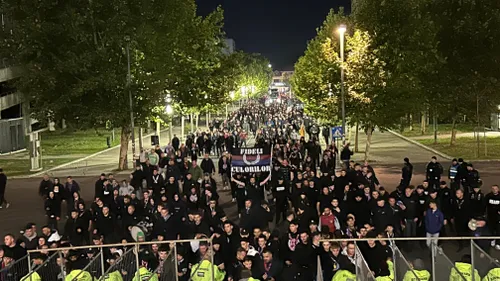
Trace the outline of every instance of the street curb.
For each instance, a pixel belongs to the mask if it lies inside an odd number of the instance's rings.
[[[117,145],[95,153],[84,157],[79,159],[74,160],[49,169],[38,172],[34,174],[32,174],[21,176],[17,176],[11,178],[29,178],[38,177],[46,173],[66,167],[79,162],[84,161],[88,159],[102,154],[118,148],[120,147],[120,144]],[[151,136],[155,134],[155,132],[154,132],[147,135],[143,136],[143,139]],[[165,129],[160,131],[160,133],[168,130],[169,129]],[[136,142],[138,142],[140,138],[136,138]]]
[[[417,141],[413,140],[398,133],[391,130],[387,130],[387,131],[396,136],[408,142],[418,146],[433,153],[434,153],[439,156],[448,160],[451,160],[455,157],[450,156],[439,151],[422,144]]]

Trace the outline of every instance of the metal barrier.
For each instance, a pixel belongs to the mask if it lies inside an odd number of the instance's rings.
[[[500,264],[499,260],[492,257],[483,249],[476,243],[472,239],[470,244],[471,248],[471,252],[472,268],[471,273],[472,277],[472,281],[479,281],[475,273],[477,272],[479,276],[485,278],[491,270],[500,268]],[[484,280],[486,279],[481,279]]]
[[[111,279],[110,275],[119,275],[125,281],[133,281],[135,276],[149,278],[156,275],[160,281],[167,280],[178,281],[178,251],[181,247],[188,252],[197,255],[190,270],[186,272],[190,277],[208,275],[210,280],[219,280],[223,273],[215,267],[214,250],[211,239],[195,239],[187,240],[115,244],[111,245],[73,247],[36,250],[29,251],[30,256],[36,253],[49,254],[47,260],[40,265],[38,261],[33,261],[32,265],[29,254],[0,270],[0,280],[18,281],[25,277],[23,281],[30,281],[30,277],[36,272],[40,277],[42,281],[65,280],[66,274],[71,275],[73,279],[84,272],[71,273],[71,263],[65,263],[76,249],[80,255],[85,253],[84,264],[80,267],[90,274],[94,279],[103,281]],[[457,256],[453,243],[446,242],[453,240],[466,240],[471,247],[463,250],[459,255],[463,257],[463,252],[471,255],[472,270],[468,271],[475,281],[479,281],[476,275],[472,273],[476,270],[481,278],[485,277],[489,271],[500,268],[500,262],[494,258],[498,255],[493,251],[493,257],[488,254],[488,249],[484,249],[478,246],[483,244],[474,241],[486,240],[484,244],[489,246],[490,241],[497,237],[474,237],[472,242],[470,237],[445,237],[437,239],[448,252],[448,256],[441,247],[432,242],[430,250],[417,250],[417,244],[413,248],[425,263],[423,271],[431,272],[430,276],[432,281],[451,280],[471,280],[454,264],[462,258]],[[383,238],[369,239],[329,239],[320,241],[340,242],[353,241],[355,245],[355,255],[352,261],[355,265],[357,280],[370,281],[376,280],[360,250],[358,242],[372,240],[388,240],[393,246],[393,256],[395,280],[400,281],[405,280],[405,274],[410,276],[415,280],[419,280],[412,266],[415,256],[396,246],[394,242],[415,241],[426,241],[425,237],[387,239]],[[145,266],[143,254],[150,252],[155,254],[154,261]],[[165,244],[169,246],[167,251],[156,252],[157,248],[164,249]],[[322,270],[319,265],[317,271],[318,278]],[[455,279],[451,279],[449,275],[453,275]],[[156,243],[158,247],[152,245]],[[205,261],[203,265],[199,263]],[[188,259],[187,255],[183,256]]]
[[[356,277],[357,281],[375,281],[375,277],[373,273],[369,267],[366,261],[357,244],[358,243],[355,243],[356,247],[356,255],[355,253],[356,259]]]
[[[211,239],[194,239],[192,240],[160,241],[154,242],[130,243],[72,247],[37,250],[31,250],[28,254],[33,254],[41,252],[52,252],[50,258],[32,271],[28,271],[31,267],[27,265],[29,255],[16,262],[17,266],[8,267],[2,270],[3,273],[9,273],[9,279],[0,277],[0,281],[18,281],[29,272],[24,281],[34,281],[34,272],[50,266],[50,275],[39,274],[42,281],[69,280],[75,281],[81,279],[86,280],[90,277],[94,280],[121,280],[125,281],[140,280],[150,280],[169,281],[178,280],[177,269],[177,245],[186,244],[195,252],[201,253],[199,261],[207,260],[214,265]],[[186,274],[209,274],[215,276],[218,272],[207,266],[199,264],[193,265],[193,271]],[[23,260],[27,262],[25,267],[26,273],[21,275],[20,265]],[[164,253],[159,249],[165,244],[170,246],[168,251]],[[72,267],[72,263],[67,263],[68,259],[73,262],[78,261],[79,266]],[[208,280],[216,280],[212,278]]]
[[[437,245],[437,243],[434,239],[431,243],[432,261],[432,280],[437,281],[443,280],[458,281],[465,281],[467,280],[461,272],[457,268],[450,258],[446,255],[441,247]],[[453,278],[451,277],[453,274]]]
[[[192,266],[190,274],[190,280],[195,276],[205,278],[208,274],[209,280],[214,281],[216,280],[216,276],[218,273],[218,269],[215,269],[214,262],[214,250],[212,244],[210,240],[208,243],[196,243],[190,246],[194,249],[198,248],[195,252],[198,256],[196,257],[197,263]],[[210,265],[207,267],[203,265],[203,261],[209,261]]]
[[[158,278],[158,281],[165,281],[176,280],[177,276],[177,264],[176,259],[177,261],[176,253],[177,253],[175,244],[170,247],[168,252],[164,253],[163,251],[159,252],[159,263],[154,272]],[[153,275],[147,280],[152,280],[154,275]]]
[[[99,280],[102,281],[112,279],[110,276],[113,275],[117,275],[121,276],[124,281],[128,281],[133,279],[134,275],[133,274],[137,268],[136,256],[135,247],[132,247],[127,250],[117,259],[110,258],[105,261],[109,266],[103,275]]]
[[[45,260],[42,264],[38,265],[33,260],[33,265],[30,267],[34,269],[21,279],[23,281],[31,281],[38,280],[39,277],[42,280],[57,280],[57,277],[60,272],[60,268],[57,263],[57,258],[59,257],[59,253],[55,252]]]
[[[419,278],[416,274],[413,269],[413,267],[404,256],[403,254],[398,247],[394,244],[392,244],[391,248],[393,252],[393,256],[394,272],[395,276],[394,280],[396,281],[409,280],[419,280]]]
[[[9,264],[4,264],[4,268],[0,271],[0,280],[19,280],[30,272],[31,266],[29,259],[29,255],[27,255],[22,258],[16,261],[13,261]],[[3,262],[5,263],[5,258]]]
[[[101,249],[95,257],[92,252],[87,253],[88,257],[88,264],[71,280],[74,281],[83,280],[83,276],[88,273],[91,276],[95,278],[99,278],[100,276],[104,275],[103,268],[104,270],[103,263],[103,248],[99,248]]]

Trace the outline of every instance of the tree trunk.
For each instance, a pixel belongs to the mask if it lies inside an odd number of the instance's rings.
[[[437,120],[437,116],[435,112],[433,115],[433,123],[434,139],[434,144],[437,144],[438,142],[437,138],[438,132]]]
[[[190,128],[190,132],[193,133],[194,131],[194,114],[192,113],[190,113],[190,124],[191,124]]]
[[[118,170],[124,170],[128,169],[128,160],[127,162],[128,147],[131,136],[131,128],[128,126],[122,126],[121,131],[120,148],[119,159],[119,163]]]
[[[413,131],[413,114],[410,113],[409,116],[409,131]]]
[[[359,124],[360,123],[356,122],[355,129],[355,147],[354,149],[356,153],[359,152]]]
[[[196,130],[195,131],[199,130],[198,129],[199,119],[199,114],[195,114],[195,124],[196,122],[195,126]]]
[[[183,115],[181,115],[181,140],[184,144],[185,138],[185,116]]]
[[[365,150],[365,154],[364,161],[368,161],[370,148],[371,147],[372,135],[372,128],[373,127],[369,126],[366,131],[367,137]]]
[[[209,125],[210,117],[210,114],[207,110],[206,117],[206,126],[208,129]]]
[[[456,142],[456,119],[454,116],[452,119],[451,137],[450,142],[450,146],[454,146]]]
[[[143,131],[142,127],[139,127],[139,150],[143,150],[144,147],[143,142]]]
[[[421,119],[421,133],[423,136],[426,132],[426,118],[427,120],[426,113],[424,112],[422,112]]]

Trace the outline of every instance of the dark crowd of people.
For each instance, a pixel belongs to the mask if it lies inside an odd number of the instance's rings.
[[[44,201],[47,223],[39,234],[34,224],[28,224],[20,239],[7,234],[0,257],[6,264],[25,255],[27,250],[69,246],[98,245],[138,241],[159,241],[151,246],[141,247],[141,264],[145,275],[150,276],[165,260],[166,253],[176,247],[178,280],[211,280],[212,274],[195,274],[200,271],[213,272],[218,281],[260,280],[265,281],[296,280],[311,281],[317,279],[339,281],[353,277],[359,264],[359,250],[377,281],[393,280],[392,247],[394,237],[428,237],[421,243],[410,241],[399,245],[406,250],[430,247],[437,236],[491,236],[500,234],[500,193],[496,185],[487,190],[482,186],[479,174],[470,163],[454,159],[447,169],[434,156],[427,165],[425,181],[412,186],[413,166],[408,158],[404,158],[400,184],[393,192],[387,191],[379,181],[373,167],[368,162],[358,163],[350,159],[353,154],[348,142],[340,147],[330,141],[330,128],[318,125],[291,101],[265,106],[257,101],[252,101],[223,121],[212,121],[208,130],[187,136],[185,142],[175,136],[165,148],[158,146],[150,151],[142,151],[136,167],[127,180],[119,180],[112,174],[103,174],[96,180],[94,196],[90,204],[80,196],[80,185],[69,176],[64,183],[45,175],[38,190]],[[234,147],[268,147],[272,152],[272,171],[268,174],[231,174],[231,152]],[[68,275],[55,277],[61,280],[72,274],[72,270],[81,270],[97,252],[95,248],[88,251],[70,251],[66,253]],[[126,249],[115,247],[104,252],[106,260],[113,264]],[[167,244],[160,243],[179,239],[213,239],[213,248],[207,242]],[[500,241],[476,240],[487,253],[491,247],[500,251]],[[419,259],[413,262],[413,269],[429,280],[429,274]],[[237,205],[237,215],[226,214],[231,205]],[[220,197],[224,193],[230,196],[232,202],[221,202]],[[42,261],[48,257],[42,252],[35,259]],[[348,239],[365,238],[356,244]],[[459,243],[456,249],[461,250],[466,243]],[[155,273],[161,279],[161,269]]]

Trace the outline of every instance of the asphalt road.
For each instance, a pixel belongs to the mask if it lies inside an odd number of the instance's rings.
[[[46,219],[43,204],[43,200],[38,195],[38,188],[41,178],[31,178],[29,179],[13,179],[8,181],[6,197],[11,204],[10,208],[0,210],[0,234],[2,237],[9,232],[19,236],[19,231],[23,229],[28,222],[34,222],[40,227],[46,223]],[[396,164],[374,163],[373,166],[377,176],[382,185],[390,192],[397,186],[400,180],[400,174],[401,164]],[[498,172],[498,167],[500,167],[500,161],[491,161],[473,163],[480,173],[484,184],[484,193],[489,192],[489,187],[494,184],[498,184],[499,179]],[[93,196],[94,188],[94,184],[99,175],[95,176],[75,177],[74,179],[79,183],[82,190],[81,195],[85,201],[90,202]],[[230,192],[220,190],[220,202],[230,220],[237,221],[237,215],[235,203],[231,202]],[[415,246],[411,252],[404,252],[405,256],[410,260],[418,257],[424,259],[429,269],[431,263],[429,250]],[[459,253],[456,252],[457,246],[456,242],[444,242],[443,248],[452,261],[458,260],[462,254],[471,253],[466,249]],[[424,178],[425,167],[425,163],[415,163],[412,184],[416,185],[422,182]],[[447,265],[446,259],[442,258],[435,262],[445,271],[449,272],[449,265]],[[128,173],[123,173],[115,176],[119,180],[124,179],[128,177]],[[500,252],[492,249],[491,254],[495,257],[500,258]],[[60,223],[60,229],[64,228],[63,227],[64,218]],[[216,175],[216,180],[220,185],[220,178]],[[443,167],[447,169],[448,163],[443,163]],[[67,209],[63,205],[63,212]],[[253,143],[249,141],[249,147]]]

